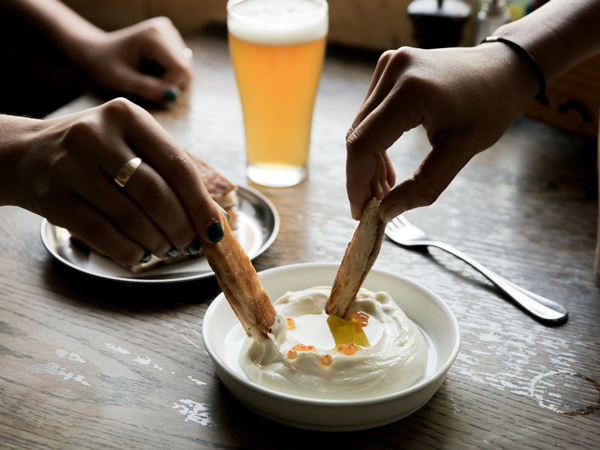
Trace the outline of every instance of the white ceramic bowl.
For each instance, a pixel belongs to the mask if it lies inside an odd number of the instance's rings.
[[[219,377],[232,394],[243,404],[257,413],[271,420],[299,428],[328,431],[348,431],[372,428],[394,422],[415,412],[427,403],[443,383],[447,371],[457,356],[460,345],[460,331],[456,318],[448,307],[441,299],[421,285],[389,272],[373,269],[362,286],[373,291],[387,291],[411,320],[415,322],[425,334],[428,345],[429,355],[425,377],[409,388],[396,393],[367,399],[351,400],[328,400],[310,399],[286,394],[262,387],[250,381],[242,371],[237,361],[239,346],[233,345],[243,337],[242,327],[222,293],[209,306],[204,319],[202,333],[205,346],[216,366]],[[271,299],[275,300],[287,292],[301,290],[315,286],[331,286],[340,264],[322,263],[307,263],[284,266],[263,271],[259,275],[264,288]]]

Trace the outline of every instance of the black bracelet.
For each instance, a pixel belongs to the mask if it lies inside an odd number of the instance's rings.
[[[546,90],[546,82],[545,77],[539,65],[533,56],[526,50],[522,47],[516,43],[501,36],[488,36],[480,43],[500,42],[505,44],[509,46],[515,50],[521,55],[527,59],[535,74],[538,79],[540,85],[540,89],[534,99],[537,100],[541,99],[544,95]]]

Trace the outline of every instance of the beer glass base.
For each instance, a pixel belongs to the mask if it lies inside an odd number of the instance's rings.
[[[247,170],[247,176],[250,181],[257,184],[268,187],[290,187],[299,184],[307,178],[307,171],[306,167],[294,167],[276,168],[248,165]]]

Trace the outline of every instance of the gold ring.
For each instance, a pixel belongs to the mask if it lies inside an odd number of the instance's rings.
[[[138,157],[137,157],[130,160],[123,165],[119,171],[114,179],[115,183],[122,188],[124,188],[141,163],[143,161]]]

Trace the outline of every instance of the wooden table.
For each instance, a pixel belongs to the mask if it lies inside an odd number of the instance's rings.
[[[425,407],[399,422],[369,431],[333,434],[304,431],[269,422],[241,406],[221,384],[200,337],[204,312],[220,290],[214,278],[184,283],[148,286],[107,281],[76,272],[51,258],[39,238],[41,218],[13,207],[0,208],[0,448],[71,449],[305,448],[321,444],[343,448],[597,448],[600,440],[600,294],[593,271],[597,216],[596,142],[520,116],[492,149],[476,157],[434,206],[412,212],[409,217],[432,235],[454,245],[521,286],[565,304],[570,310],[569,320],[561,326],[545,326],[525,314],[469,266],[442,252],[412,252],[385,241],[376,266],[408,277],[437,293],[452,308],[462,328],[462,348],[442,387]],[[254,261],[257,270],[293,263],[315,261],[339,262],[356,225],[350,217],[345,190],[345,134],[364,97],[376,59],[330,48],[316,105],[309,181],[290,189],[259,189],[274,202],[281,216],[281,232],[273,245]],[[242,116],[224,34],[220,31],[201,34],[188,39],[195,55],[196,71],[190,107],[155,113],[157,119],[191,152],[205,159],[237,183],[246,184]],[[429,149],[423,130],[409,132],[390,151],[400,177],[410,175]],[[92,95],[83,97],[55,113],[60,116],[99,103]]]

